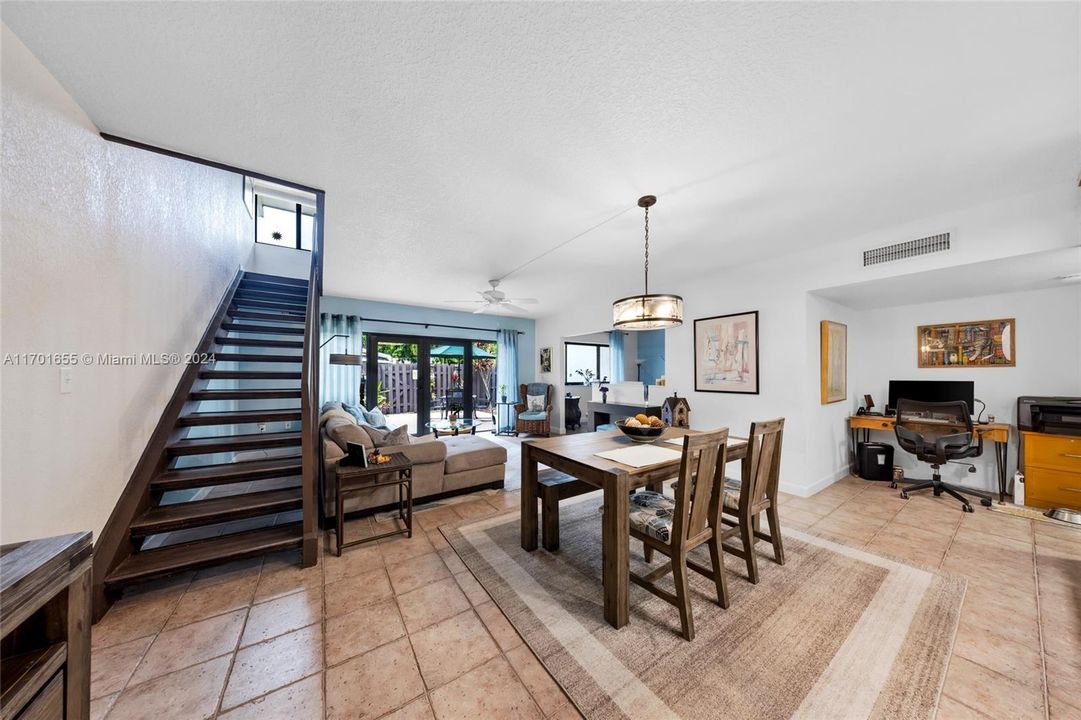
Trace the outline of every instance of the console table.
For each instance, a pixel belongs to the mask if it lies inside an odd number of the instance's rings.
[[[8,545],[0,547],[0,687],[0,718],[85,720],[89,717],[90,687],[91,563],[92,552],[91,532],[81,532]]]
[[[593,416],[594,429],[602,425],[613,422],[613,415],[617,419],[621,419],[639,414],[661,416],[661,405],[657,404],[628,402],[617,403],[612,401],[608,403],[592,401],[587,403]]]
[[[412,537],[413,509],[412,462],[401,453],[392,453],[388,462],[381,464],[370,464],[366,466],[344,465],[340,463],[335,474],[335,555],[340,557],[343,548],[374,541],[401,534]],[[346,542],[343,540],[345,519],[344,500],[351,495],[367,492],[385,486],[398,486],[398,517],[403,523],[402,527],[391,531]]]

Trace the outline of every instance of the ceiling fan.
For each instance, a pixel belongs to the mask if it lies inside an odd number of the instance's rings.
[[[516,312],[527,312],[520,305],[538,304],[538,300],[534,298],[507,298],[505,293],[498,289],[499,280],[490,280],[491,289],[477,292],[481,299],[467,300],[443,300],[447,303],[481,304],[472,314],[480,314],[495,308],[503,308]]]

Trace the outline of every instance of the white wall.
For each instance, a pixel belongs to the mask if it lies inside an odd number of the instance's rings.
[[[275,246],[264,243],[251,242],[250,247],[250,254],[244,263],[244,269],[248,271],[277,276],[297,278],[306,280],[310,277],[311,261],[311,253],[307,251]]]
[[[849,473],[850,447],[847,418],[855,412],[865,391],[854,381],[860,367],[874,360],[868,349],[861,319],[863,313],[813,295],[808,295],[806,301],[806,322],[805,326],[807,355],[804,373],[804,403],[807,410],[806,422],[811,430],[806,446],[806,472],[803,484],[808,492],[815,492]],[[821,381],[820,324],[823,319],[843,323],[848,326],[848,392],[845,400],[823,405],[821,401]]]
[[[253,227],[243,203],[241,177],[103,141],[83,111],[6,26],[2,28],[3,177],[0,294],[2,309],[1,354],[62,352],[87,353],[192,352],[228,284],[251,250]],[[101,531],[182,372],[182,366],[72,367],[72,393],[60,394],[57,366],[3,366],[2,371],[0,541],[7,542],[79,530]]]
[[[581,427],[592,427],[593,420],[589,405],[594,399],[593,387],[589,385],[569,385],[565,383],[566,375],[564,365],[565,357],[564,342],[577,342],[603,344],[609,344],[610,338],[607,331],[561,337],[553,342],[553,365],[551,373],[538,373],[539,381],[554,384],[554,397],[558,400],[569,393],[580,397],[579,406],[582,412]],[[634,381],[637,373],[637,333],[628,331],[624,337],[624,381]],[[563,433],[565,429],[562,418],[563,402],[556,402],[552,423],[553,432]],[[597,402],[601,397],[597,394]],[[544,347],[544,343],[537,346]],[[610,324],[610,315],[607,320]]]
[[[845,416],[854,411],[862,394],[876,390],[863,387],[864,367],[876,373],[882,357],[864,332],[863,311],[837,305],[811,294],[813,290],[912,273],[915,283],[923,271],[1081,244],[1081,196],[1073,182],[1037,191],[869,232],[861,236],[748,265],[732,267],[720,243],[715,255],[680,264],[676,254],[667,255],[672,279],[656,280],[655,285],[685,297],[685,325],[666,331],[666,372],[668,389],[688,397],[693,425],[700,428],[725,427],[745,430],[752,420],[786,417],[781,477],[782,489],[801,495],[812,494],[848,472]],[[760,395],[742,395],[693,392],[693,319],[753,310],[760,311]],[[847,401],[822,407],[819,396],[819,322],[825,318],[849,324],[849,396]],[[591,331],[610,323],[610,303],[617,295],[598,286],[583,294],[575,311],[537,319],[538,346],[557,345],[562,337]],[[946,230],[951,232],[955,243],[950,253],[863,268],[860,262],[863,249],[913,239]],[[1076,310],[1061,322],[1062,346],[1074,349],[1059,356],[1079,371],[1080,322]],[[1013,301],[1005,296],[995,303],[983,302],[984,311],[964,314],[967,319],[1025,315],[1025,301],[1016,313],[1005,308]],[[914,342],[916,323],[909,317],[889,315],[882,331]],[[1000,390],[1002,397],[1042,391],[1022,380]],[[562,357],[557,353],[553,376],[561,378]],[[1060,377],[1063,386],[1054,392],[1069,392],[1068,378]],[[1018,330],[1019,344],[1027,330],[1028,320]],[[915,356],[904,361],[915,370]],[[1076,373],[1073,388],[1081,394]],[[1052,315],[1041,319],[1050,324]]]
[[[879,407],[886,404],[889,380],[973,380],[975,395],[987,404],[987,412],[1000,421],[1016,426],[1016,399],[1022,395],[1058,395],[1081,396],[1081,358],[1078,354],[1078,327],[1081,322],[1081,285],[871,310],[859,312],[858,332],[866,359],[856,365],[857,375],[850,374],[850,393],[871,394]],[[922,369],[917,368],[916,327],[920,325],[1008,317],[1016,318],[1016,367],[982,368],[966,367]],[[970,475],[962,465],[943,468],[943,480],[989,490],[996,487],[992,449],[986,446],[984,455],[973,461],[979,471]],[[898,449],[894,460],[914,477],[931,477],[927,467]],[[1008,469],[1011,477],[1016,465],[1017,435],[1014,430],[1009,448]],[[874,432],[871,440],[892,442],[892,435]]]

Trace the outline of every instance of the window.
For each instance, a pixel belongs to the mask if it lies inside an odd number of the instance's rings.
[[[610,347],[607,345],[591,344],[567,342],[565,346],[565,385],[583,385],[592,380],[601,380],[611,376]]]
[[[312,247],[314,227],[314,208],[280,199],[256,194],[255,232],[256,242],[265,244],[310,251]]]

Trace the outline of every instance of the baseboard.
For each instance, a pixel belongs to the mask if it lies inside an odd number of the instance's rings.
[[[810,497],[850,474],[850,469],[845,467],[816,481],[810,485],[797,485],[786,482],[782,480],[779,484],[779,491],[800,497]]]

